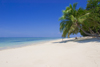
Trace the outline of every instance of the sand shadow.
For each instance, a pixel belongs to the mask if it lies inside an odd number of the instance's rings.
[[[100,42],[100,37],[99,39],[95,38],[91,38],[93,39],[86,39],[77,41],[75,42],[82,43],[93,42]]]
[[[55,43],[64,43],[72,41],[75,41],[73,40],[64,40],[57,42],[52,42]]]
[[[100,37],[99,39],[97,38],[85,39],[78,38],[78,39],[65,40],[64,40],[57,42],[52,42],[55,43],[61,43],[74,42],[82,43],[93,42],[100,42]]]

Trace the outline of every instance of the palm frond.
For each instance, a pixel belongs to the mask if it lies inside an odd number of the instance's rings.
[[[83,21],[85,21],[89,15],[91,13],[86,13],[86,14],[79,17],[78,20],[79,23],[83,24]]]
[[[73,5],[73,9],[76,10],[77,3],[74,3]]]
[[[77,19],[72,15],[70,17],[72,22],[76,22]]]

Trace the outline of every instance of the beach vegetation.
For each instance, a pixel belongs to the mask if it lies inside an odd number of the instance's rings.
[[[77,9],[76,10],[77,3],[74,3],[72,6],[71,3],[68,7],[67,6],[65,10],[63,10],[63,15],[59,20],[61,21],[60,26],[60,32],[63,32],[62,37],[67,37],[65,36],[70,37],[71,34],[74,34],[81,33],[81,35],[88,36],[86,35],[91,36],[99,36],[100,32],[100,0],[88,0],[87,6],[86,9],[81,8]]]
[[[88,0],[87,6],[86,9],[89,13],[92,13],[89,15],[90,16],[86,18],[88,19],[83,22],[87,24],[84,24],[88,26],[86,27],[90,28],[88,29],[83,26],[81,27],[85,29],[85,32],[86,30],[89,34],[89,29],[91,34],[100,34],[100,0]],[[81,35],[86,36],[88,35],[85,34],[81,31],[80,30]]]

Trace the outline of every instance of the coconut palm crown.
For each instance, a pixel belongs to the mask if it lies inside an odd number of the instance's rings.
[[[76,10],[77,3],[74,3],[72,7],[71,3],[68,7],[67,6],[65,10],[63,10],[63,15],[59,20],[61,21],[60,26],[60,31],[63,32],[62,37],[66,37],[66,34],[69,38],[71,34],[77,34],[81,29],[85,34],[90,35],[92,35],[86,32],[86,31],[82,29],[82,25],[86,24],[83,22],[86,20],[90,13],[87,12],[81,8],[77,9]]]

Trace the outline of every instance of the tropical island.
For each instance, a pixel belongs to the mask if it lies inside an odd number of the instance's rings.
[[[60,21],[59,28],[60,26],[60,32],[62,32],[62,35],[60,38],[42,37],[0,37],[0,67],[100,67],[100,0],[88,0],[87,4],[86,9],[81,8],[77,8],[77,4],[79,3],[74,3],[72,6],[71,4],[64,10],[63,11],[63,16],[59,19]],[[28,2],[27,8],[24,4],[28,1],[25,0],[25,3],[20,5],[20,7],[18,2],[17,8],[19,9],[21,6],[22,10],[25,8],[32,9],[34,8],[30,8],[33,5],[29,5],[29,3]],[[26,25],[24,30],[24,34],[22,34],[22,36],[25,35],[25,31],[29,33],[31,35],[32,32],[31,33],[27,30],[29,30],[31,29],[31,22],[30,24],[29,22],[25,24],[30,26],[30,28],[28,29],[28,26],[26,28]],[[40,30],[43,30],[41,26],[44,24],[37,25],[36,27],[36,22],[35,23],[36,28],[40,28],[36,30],[34,31],[37,32],[37,30],[41,31],[37,33],[39,33],[44,32]],[[39,17],[42,10],[39,9],[39,13],[37,9],[36,12],[40,14],[39,15],[38,17],[36,15],[34,19],[38,18],[38,20],[35,20],[37,21],[40,20],[41,22],[42,23],[42,16],[40,19]],[[79,36],[76,38],[69,37],[74,34],[78,34],[79,33],[84,37],[79,37]],[[46,26],[45,31],[46,29],[44,36],[45,35],[46,36],[46,32],[51,31],[46,28],[50,26],[48,26],[45,25],[43,26]],[[30,17],[28,15],[22,15],[27,13],[23,11],[21,13],[24,13],[21,15],[26,16]],[[17,30],[12,24],[14,31]],[[53,30],[52,26],[53,28],[54,22],[50,28]],[[16,33],[20,32],[20,29],[23,29],[21,28],[19,28],[18,32]],[[8,9],[8,5],[7,3],[7,7],[6,11]],[[16,23],[14,22],[16,26],[18,23],[18,22]],[[61,39],[62,36],[64,38],[62,41],[62,37]],[[5,8],[6,5],[3,4]],[[13,9],[11,11],[14,9],[16,7],[13,7]],[[16,15],[17,13],[15,12],[14,14]],[[29,1],[32,2],[33,1],[27,0]],[[54,2],[54,4],[53,6],[56,4]],[[38,6],[38,5],[32,7],[34,7]],[[17,14],[17,18],[18,20],[18,16]],[[27,21],[30,19],[28,17],[28,19]],[[17,32],[13,32],[13,34],[15,33]],[[27,12],[30,14],[32,13]],[[19,25],[16,27],[20,26],[21,25]],[[41,6],[37,7],[39,8]],[[20,11],[18,12],[19,14],[20,12]],[[27,20],[25,19],[24,19],[25,21]],[[8,26],[10,24],[9,22]],[[9,27],[10,26],[6,27],[9,28]],[[32,30],[30,31],[33,31],[33,28]],[[57,35],[56,33],[55,37]],[[44,10],[46,13],[45,9]],[[20,14],[19,17],[21,16]],[[10,22],[12,21],[11,19]],[[26,23],[22,24],[23,25]],[[48,25],[50,24],[49,22]],[[34,26],[33,24],[32,27]],[[22,27],[24,27],[24,26],[21,26]],[[0,29],[2,32],[1,28]],[[7,33],[10,31],[6,32]],[[52,6],[51,4],[50,6]],[[53,9],[53,7],[51,8]],[[43,9],[42,7],[41,9]],[[43,15],[45,15],[44,13]],[[3,15],[2,17],[4,17]],[[45,19],[43,20],[45,21]],[[56,20],[58,20],[57,18]],[[9,33],[8,35],[10,35]],[[17,3],[17,0],[16,1]],[[23,5],[25,6],[22,6]],[[3,9],[4,11],[4,8]],[[46,9],[47,11],[47,8]],[[69,38],[66,38],[67,37]]]

